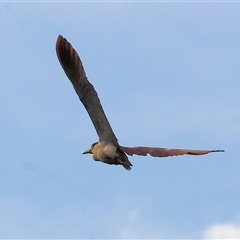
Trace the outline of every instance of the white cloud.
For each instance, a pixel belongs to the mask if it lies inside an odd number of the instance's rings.
[[[240,223],[227,223],[223,224],[216,224],[207,229],[204,235],[204,238],[217,239],[240,239]]]

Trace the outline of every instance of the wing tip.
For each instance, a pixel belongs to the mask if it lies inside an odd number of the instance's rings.
[[[59,46],[60,46],[63,41],[67,41],[63,36],[59,34],[56,42],[56,51],[58,47]]]
[[[223,149],[215,149],[210,152],[225,152],[225,150]]]

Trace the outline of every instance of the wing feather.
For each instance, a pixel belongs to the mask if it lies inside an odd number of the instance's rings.
[[[125,147],[121,146],[120,148],[127,154],[132,156],[134,154],[138,155],[145,156],[148,154],[154,157],[166,157],[170,156],[187,155],[202,155],[207,154],[213,152],[224,152],[224,150],[199,150],[181,149],[171,149],[167,148],[149,147]]]
[[[88,80],[83,66],[78,54],[72,46],[66,39],[59,35],[56,44],[56,50],[57,56],[61,65],[67,76],[70,80],[79,98],[83,104],[87,111],[91,119],[99,137],[100,141],[112,142],[117,145],[117,139],[110,125],[102,107],[96,91],[93,86]]]

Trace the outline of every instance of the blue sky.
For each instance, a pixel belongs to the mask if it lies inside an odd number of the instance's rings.
[[[1,102],[0,219],[0,238],[218,238],[229,237],[240,238],[240,149],[240,69],[239,65],[240,47],[240,3],[126,3],[31,3],[1,2],[0,7],[1,65],[0,98]],[[102,104],[121,145],[130,146],[142,145],[175,148],[209,149],[222,148],[227,152],[196,157],[186,156],[159,158],[132,156],[130,160],[134,165],[130,172],[119,166],[112,166],[93,161],[90,155],[80,154],[98,139],[92,123],[58,62],[55,51],[55,43],[59,33],[67,38],[79,53],[90,81],[98,92]]]

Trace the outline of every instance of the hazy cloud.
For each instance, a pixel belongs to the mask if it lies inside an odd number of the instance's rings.
[[[224,239],[240,239],[240,224],[239,222],[237,223],[221,223],[215,224],[207,229],[204,235],[204,238]]]

